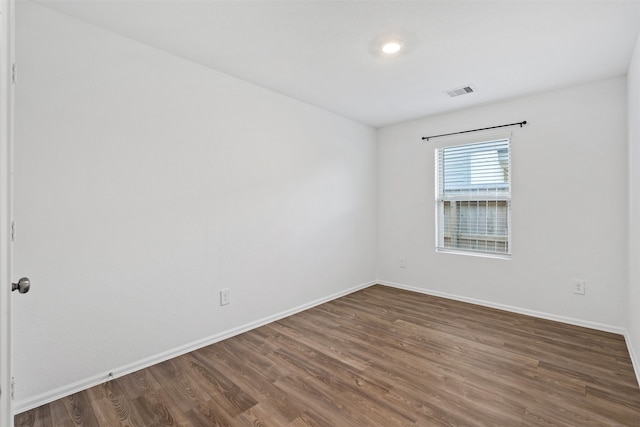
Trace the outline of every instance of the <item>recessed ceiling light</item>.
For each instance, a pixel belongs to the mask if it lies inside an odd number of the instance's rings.
[[[386,54],[394,54],[400,51],[403,45],[400,41],[399,41],[393,40],[395,41],[390,41],[383,44],[381,50]]]

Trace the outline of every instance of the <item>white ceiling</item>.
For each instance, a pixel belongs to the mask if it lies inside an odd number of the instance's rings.
[[[437,1],[329,1],[294,0],[286,1],[96,0],[39,0],[40,4],[212,68],[372,126],[379,127],[421,117],[512,97],[626,74],[640,26],[640,0],[616,1],[520,1],[453,0]],[[378,52],[379,43],[388,38],[402,39],[406,48],[393,58]],[[477,93],[451,98],[443,91],[471,84],[476,87]]]

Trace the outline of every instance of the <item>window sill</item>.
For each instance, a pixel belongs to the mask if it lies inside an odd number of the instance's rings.
[[[486,258],[498,259],[507,260],[511,260],[511,254],[503,254],[491,253],[468,251],[458,250],[452,249],[436,248],[436,253],[452,254],[468,256]]]

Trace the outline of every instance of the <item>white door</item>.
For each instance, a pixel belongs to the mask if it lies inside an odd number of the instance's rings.
[[[0,0],[0,427],[13,427],[13,423],[11,381],[11,316],[12,280],[11,273],[12,185],[12,151],[13,129],[13,85],[12,81],[13,47],[13,12],[14,0]]]

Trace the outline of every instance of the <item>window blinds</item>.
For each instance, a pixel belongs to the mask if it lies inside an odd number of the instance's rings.
[[[436,248],[442,251],[463,251],[503,255],[510,255],[510,181],[511,167],[509,138],[500,140],[453,146],[436,149]]]

